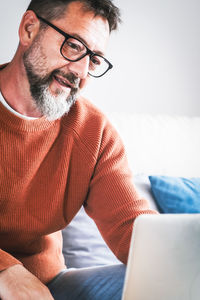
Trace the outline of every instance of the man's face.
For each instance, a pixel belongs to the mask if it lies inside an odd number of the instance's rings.
[[[52,28],[48,26],[46,30],[41,30],[35,39],[32,44],[24,54],[23,60],[30,86],[30,91],[35,103],[41,114],[52,120],[60,118],[63,114],[67,113],[75,101],[80,87],[86,83],[88,77],[89,55],[76,62],[70,62],[64,59],[60,52],[60,48],[64,40],[63,36]],[[76,37],[81,40],[94,52],[104,55],[109,37],[109,26],[107,20],[99,16],[95,17],[93,13],[84,11],[80,2],[72,2],[67,8],[65,16],[61,19],[52,21],[52,23],[67,33]]]

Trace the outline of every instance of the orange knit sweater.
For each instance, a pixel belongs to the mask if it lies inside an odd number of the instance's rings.
[[[49,122],[44,118],[33,120],[24,120],[14,115],[0,103],[0,181],[1,185],[0,196],[0,271],[14,264],[21,263],[44,283],[50,281],[61,269],[65,268],[62,252],[62,239],[60,229],[64,228],[72,219],[83,203],[86,211],[94,220],[107,243],[121,261],[126,262],[128,253],[133,221],[136,216],[143,213],[153,213],[148,208],[146,201],[138,196],[132,183],[122,143],[118,135],[105,117],[92,105],[81,97],[72,108],[69,114],[65,116],[60,120]]]

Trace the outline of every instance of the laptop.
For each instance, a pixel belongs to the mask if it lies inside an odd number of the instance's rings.
[[[200,300],[200,214],[163,214],[159,215],[142,215],[136,218],[134,225],[124,285],[122,300]]]

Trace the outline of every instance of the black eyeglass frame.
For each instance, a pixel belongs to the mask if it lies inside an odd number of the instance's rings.
[[[63,57],[67,60],[71,62],[76,62],[87,56],[88,54],[91,60],[93,56],[97,56],[102,58],[108,65],[108,67],[106,71],[102,74],[97,76],[98,75],[93,75],[89,72],[87,73],[91,76],[97,78],[102,77],[108,71],[113,68],[113,66],[106,58],[101,55],[96,53],[89,49],[85,43],[79,39],[69,34],[68,34],[47,20],[37,14],[36,13],[37,18],[46,24],[51,27],[65,37],[65,39],[60,48],[60,52]],[[62,49],[65,43],[69,38],[72,38],[78,41],[82,44],[83,44],[86,49],[87,50],[85,54],[83,54],[80,58],[73,60],[70,59],[64,56],[62,52]]]

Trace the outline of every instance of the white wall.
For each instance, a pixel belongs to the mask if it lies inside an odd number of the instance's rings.
[[[200,8],[200,0],[115,0],[116,5],[121,6],[123,22],[118,32],[112,34],[107,57],[109,58],[114,65],[113,70],[107,75],[101,79],[92,79],[90,84],[84,92],[88,98],[104,111],[127,111],[156,114],[163,113],[195,116],[200,114],[200,31],[200,20],[199,16]],[[17,33],[20,20],[23,13],[30,0],[8,0],[0,2],[0,16],[1,20],[0,33],[1,40],[0,63],[10,60],[15,51],[18,41]]]

